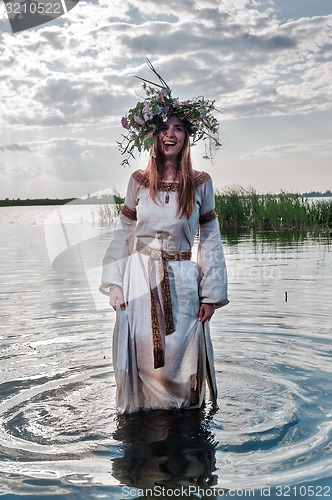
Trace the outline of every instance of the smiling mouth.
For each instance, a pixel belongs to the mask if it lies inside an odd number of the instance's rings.
[[[171,147],[176,145],[178,143],[171,141],[166,141],[163,143],[166,147],[167,146]]]

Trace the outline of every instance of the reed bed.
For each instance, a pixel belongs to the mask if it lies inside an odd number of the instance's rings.
[[[283,191],[276,195],[269,194],[263,195],[257,194],[253,188],[232,187],[222,192],[218,191],[215,194],[215,204],[221,228],[226,230],[233,229],[253,229],[259,231],[278,231],[287,230],[310,231],[329,231],[332,227],[332,202],[331,198],[322,199],[308,198],[300,194],[287,193]],[[112,225],[124,202],[123,198],[117,195],[112,204],[100,204],[99,209],[99,220],[102,225]]]
[[[215,198],[216,208],[220,223],[222,229],[243,228],[255,229],[260,231],[301,230],[330,230],[332,227],[332,202],[330,199],[322,200],[309,199],[299,194],[288,193],[283,191],[276,195],[269,194],[265,195],[260,195],[256,193],[254,189],[245,189],[241,187],[235,187],[222,192],[216,192]]]
[[[117,194],[112,197],[111,203],[103,203],[99,204],[98,209],[98,217],[100,225],[103,226],[109,227],[113,226],[124,202],[124,199],[119,196],[119,194]]]

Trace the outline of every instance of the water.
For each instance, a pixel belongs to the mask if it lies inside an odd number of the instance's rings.
[[[115,386],[111,360],[111,334],[115,316],[97,289],[101,259],[110,236],[97,222],[96,207],[67,206],[58,210],[53,207],[12,207],[0,209],[1,248],[0,325],[0,498],[104,499],[149,498],[195,498],[205,492],[205,498],[326,498],[331,498],[331,342],[331,249],[327,237],[261,236],[223,236],[229,272],[231,305],[216,312],[211,324],[219,389],[218,412],[208,406],[202,411],[172,412],[153,412],[117,417],[115,411]],[[44,230],[45,217],[49,223]]]

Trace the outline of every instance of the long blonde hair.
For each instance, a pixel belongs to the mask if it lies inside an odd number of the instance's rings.
[[[179,156],[179,168],[178,172],[179,178],[178,205],[177,217],[185,216],[189,218],[193,211],[195,203],[195,191],[194,172],[191,157],[190,135],[186,125],[185,127],[185,137],[184,144]],[[145,171],[148,175],[149,181],[149,188],[152,200],[156,203],[159,198],[158,194],[158,183],[163,177],[166,160],[158,145],[158,138],[156,133],[155,140],[152,154],[150,155],[147,167]]]

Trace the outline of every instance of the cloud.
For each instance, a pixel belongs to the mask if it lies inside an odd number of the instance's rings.
[[[311,112],[316,109],[328,109],[332,96],[331,85],[324,85],[323,96],[318,91],[319,81],[328,80],[331,69],[331,60],[329,28],[332,16],[301,19],[280,24],[272,9],[273,3],[253,2],[249,5],[242,0],[219,2],[210,0],[203,5],[193,0],[171,1],[166,5],[133,0],[122,2],[118,10],[104,2],[81,3],[64,18],[65,27],[49,24],[36,31],[28,31],[14,37],[6,33],[2,34],[4,50],[0,56],[0,65],[6,69],[0,84],[0,90],[7,99],[7,109],[1,113],[3,126],[49,127],[99,119],[108,120],[122,114],[130,103],[130,97],[139,88],[133,76],[144,71],[144,55],[148,54],[155,62],[159,70],[165,73],[176,93],[192,97],[201,93],[213,94],[218,104],[226,110],[226,117],[277,115]]]
[[[281,19],[276,1],[218,0],[170,0],[165,4],[151,0],[125,0],[115,3],[108,0],[94,0],[80,3],[65,16],[36,29],[13,35],[5,30],[1,32],[0,125],[6,137],[0,150],[2,155],[10,156],[12,165],[23,161],[24,150],[9,150],[10,144],[28,148],[25,163],[44,159],[40,166],[54,179],[70,182],[87,180],[98,190],[110,164],[116,166],[120,159],[114,144],[121,136],[120,119],[142,93],[140,83],[134,76],[152,77],[144,62],[146,53],[173,90],[173,94],[184,99],[204,94],[206,98],[215,99],[223,121],[248,118],[303,115],[330,110],[332,99],[332,70],[331,33],[332,15]],[[261,155],[269,153],[256,146]],[[22,135],[27,137],[23,144]]]
[[[27,145],[21,144],[7,144],[9,145],[1,146],[0,147],[0,152],[10,151],[23,152],[29,152],[30,150],[30,149]]]
[[[130,3],[122,2],[118,13],[102,2],[74,8],[67,27],[48,26],[35,32],[27,32],[14,39],[3,33],[5,49],[0,57],[0,61],[8,70],[2,84],[13,105],[4,116],[5,124],[16,126],[20,123],[31,127],[36,124],[29,110],[37,117],[42,127],[77,122],[97,116],[109,120],[108,109],[112,108],[116,114],[129,102],[128,90],[133,96],[138,82],[129,76],[139,73],[143,69],[145,53],[154,59],[160,70],[164,70],[172,85],[193,95],[204,92],[216,94],[216,99],[226,110],[229,117],[270,114],[307,113],[315,109],[331,108],[331,88],[326,88],[323,97],[316,92],[317,82],[311,79],[312,72],[329,75],[331,59],[327,49],[330,43],[328,27],[332,17],[307,18],[280,24],[271,12],[271,5],[264,9],[259,2],[252,2],[252,8],[240,0],[236,2],[207,2],[202,8],[200,3],[184,0],[156,4],[150,1],[143,3],[134,0]],[[126,22],[112,21],[112,16],[126,20]],[[166,16],[168,21],[157,21],[156,17]],[[178,79],[178,70],[184,73]],[[301,85],[301,93],[295,92]]]
[[[7,152],[4,158],[11,159],[10,153],[15,152],[16,162],[11,162],[7,160],[7,174],[11,171],[16,173],[23,170],[28,169],[34,176],[43,175],[47,169],[48,174],[56,177],[60,177],[63,181],[83,178],[87,181],[97,181],[105,177],[107,173],[108,167],[106,160],[107,156],[114,146],[107,142],[95,141],[84,139],[68,138],[53,138],[46,140],[36,140],[28,143],[5,145],[0,148],[0,152]],[[36,170],[35,165],[44,165]]]
[[[242,160],[263,160],[275,158],[289,157],[290,155],[305,154],[309,154],[313,157],[327,156],[331,157],[332,151],[332,140],[326,140],[322,141],[317,141],[310,143],[291,143],[268,146],[252,152],[244,154],[239,158]]]

